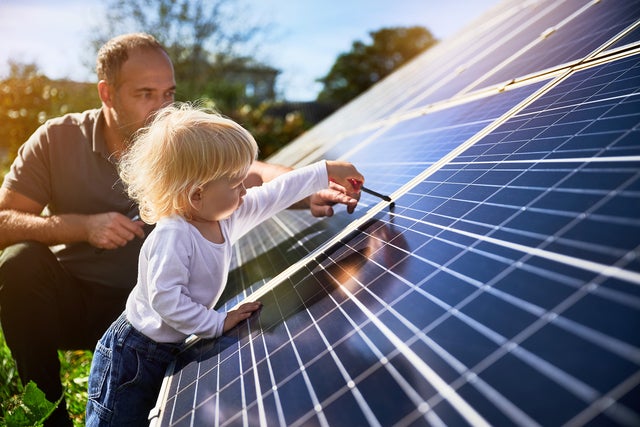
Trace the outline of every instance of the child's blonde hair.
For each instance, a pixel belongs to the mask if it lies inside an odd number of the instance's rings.
[[[246,176],[251,164],[257,157],[258,147],[252,135],[237,123],[214,112],[204,110],[186,103],[180,104],[176,103],[161,110],[154,117],[150,125],[140,130],[130,147],[122,157],[119,164],[120,176],[126,187],[130,197],[138,203],[141,219],[150,224],[157,222],[160,218],[175,214],[189,218],[190,196],[194,190],[213,180],[224,179],[234,180]]]

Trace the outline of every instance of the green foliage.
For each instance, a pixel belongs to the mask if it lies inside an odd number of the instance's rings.
[[[4,170],[16,155],[18,149],[37,128],[49,118],[56,117],[72,111],[79,111],[100,106],[95,85],[83,83],[76,83],[68,81],[54,81],[41,74],[34,64],[21,64],[10,61],[10,74],[8,78],[0,82],[0,170]]]
[[[331,103],[337,106],[343,105],[362,93],[374,84],[390,74],[411,59],[437,42],[428,30],[422,27],[397,28],[385,28],[370,33],[372,44],[366,44],[360,41],[354,41],[351,51],[340,55],[327,75],[317,80],[325,85],[316,99],[321,102]]]
[[[46,418],[54,411],[59,402],[49,402],[42,391],[33,382],[29,382],[24,389],[21,395],[12,397],[9,401],[3,417],[2,423],[8,427],[33,426],[41,426]]]
[[[11,355],[10,351],[5,342],[4,335],[0,332],[0,402],[9,402],[12,397],[22,393],[23,389],[18,377],[17,369]],[[4,404],[0,404],[0,419],[3,418],[3,414]]]
[[[59,351],[59,358],[61,363],[62,383],[65,390],[65,396],[67,404],[67,409],[76,427],[84,426],[85,412],[88,397],[87,390],[88,379],[92,357],[92,352],[87,350],[76,350],[74,351]]]
[[[259,147],[259,159],[265,159],[296,138],[312,126],[305,119],[303,114],[298,111],[294,111],[282,116],[271,114],[269,110],[276,105],[274,102],[264,102],[257,106],[253,106],[249,104],[245,104],[225,115],[239,123],[253,135]],[[221,111],[221,109],[212,99],[204,98],[198,101],[201,106],[215,110]]]
[[[24,412],[38,414],[40,405],[37,392],[21,385],[16,368],[9,349],[6,344],[4,337],[0,329],[0,427],[18,425],[36,425],[34,424],[14,424],[16,419],[24,419]],[[59,351],[61,366],[62,379],[68,411],[76,427],[84,426],[86,404],[87,400],[87,382],[93,352],[87,351]],[[17,410],[20,414],[16,415],[9,415],[17,407],[24,407]]]
[[[246,105],[232,113],[232,118],[241,124],[250,131],[258,143],[260,151],[259,155],[261,159],[266,158],[294,139],[310,127],[305,121],[303,115],[299,112],[292,112],[282,117],[272,116],[267,113],[272,103],[264,103],[256,107]]]

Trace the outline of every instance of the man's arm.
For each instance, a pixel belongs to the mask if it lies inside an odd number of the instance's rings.
[[[292,170],[292,168],[280,165],[267,163],[259,161],[254,161],[251,166],[247,177],[244,182],[245,187],[247,188],[255,186],[259,186],[266,182],[268,182],[284,173]]]
[[[327,189],[318,192],[292,205],[289,209],[310,209],[312,215],[317,217],[332,216],[334,212],[332,207],[336,204],[343,204],[347,206],[347,212],[352,213],[358,201],[359,194],[348,190],[331,182]],[[262,183],[267,182],[282,174],[292,170],[292,168],[284,166],[255,161],[252,165],[244,185],[248,188],[253,186],[262,185]]]
[[[92,215],[69,214],[49,216],[40,215],[44,206],[21,194],[4,188],[0,188],[0,249],[19,242],[29,240],[36,241],[49,245],[87,241],[94,246],[107,249],[112,249],[124,245],[136,236],[145,237],[142,229],[143,223],[139,221],[133,222],[124,215],[114,212]]]

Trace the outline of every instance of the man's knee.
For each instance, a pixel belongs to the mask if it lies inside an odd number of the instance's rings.
[[[51,265],[57,262],[54,255],[46,245],[36,242],[22,242],[5,248],[0,255],[0,304],[8,297],[16,292],[26,291],[30,287],[50,277]]]

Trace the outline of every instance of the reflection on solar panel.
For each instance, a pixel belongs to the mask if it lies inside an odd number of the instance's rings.
[[[392,195],[396,207],[365,193],[353,216],[341,211],[329,219],[316,219],[302,211],[286,211],[249,234],[238,244],[235,262],[220,309],[230,309],[245,299],[259,299],[265,306],[256,317],[217,340],[196,340],[176,361],[165,381],[152,422],[160,426],[207,425],[513,425],[640,425],[640,47],[638,40],[640,5],[637,1],[513,1],[504,2],[455,39],[441,43],[367,92],[276,155],[271,161],[299,165],[321,158],[343,158],[354,162],[367,178],[367,187]]]

